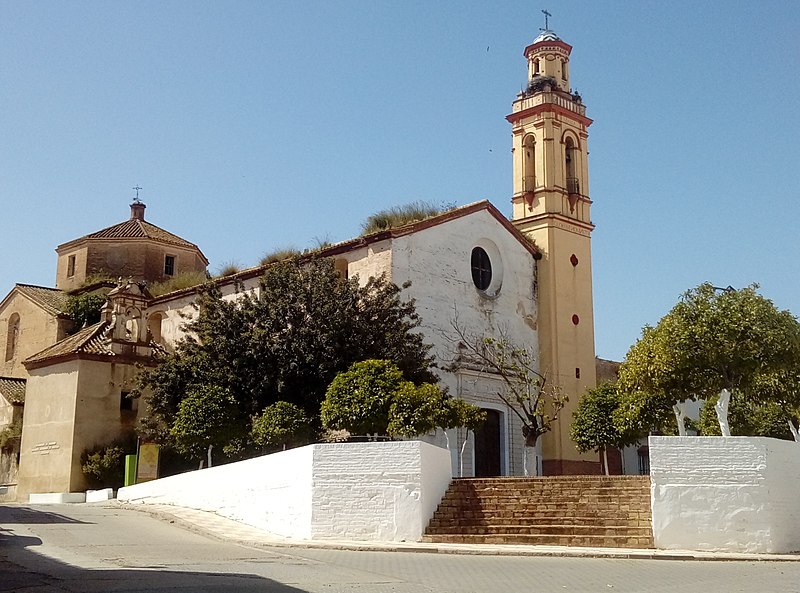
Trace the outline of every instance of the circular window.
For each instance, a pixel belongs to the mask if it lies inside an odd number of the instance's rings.
[[[472,250],[471,261],[471,266],[473,282],[478,289],[485,291],[491,285],[492,275],[492,270],[491,261],[486,251],[481,247],[476,247]]]

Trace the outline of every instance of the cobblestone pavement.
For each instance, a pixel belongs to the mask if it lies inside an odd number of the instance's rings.
[[[417,552],[342,549],[347,545],[340,543],[318,548],[298,546],[207,513],[173,511],[172,516],[162,509],[160,519],[119,505],[0,505],[0,591],[53,592],[95,592],[224,591],[397,593],[428,592],[450,593],[553,592],[698,592],[707,593],[749,591],[769,592],[800,591],[800,562],[657,560],[639,558],[478,555],[408,545]],[[194,532],[183,529],[192,519]],[[254,547],[239,544],[249,541]]]

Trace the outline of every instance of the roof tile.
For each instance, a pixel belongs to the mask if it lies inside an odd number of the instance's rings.
[[[25,397],[26,380],[24,379],[7,377],[0,377],[0,396],[1,396],[11,403],[24,403]]]
[[[57,289],[32,285],[17,283],[16,287],[18,291],[25,295],[40,306],[53,315],[66,315],[66,306],[68,297],[65,292]]]
[[[109,322],[100,322],[78,332],[26,359],[24,363],[38,362],[74,353],[82,353],[111,356],[115,355],[110,346],[110,339],[108,335],[110,327]]]
[[[125,221],[90,234],[85,238],[147,238],[171,244],[187,247],[197,248],[196,245],[146,221],[135,219],[130,219]]]

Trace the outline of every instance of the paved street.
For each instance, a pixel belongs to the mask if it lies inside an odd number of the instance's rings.
[[[260,591],[280,593],[301,592],[411,593],[416,592],[462,593],[547,592],[726,592],[800,592],[800,562],[736,562],[585,558],[486,556],[401,552],[386,552],[296,548],[251,548],[198,534],[140,512],[109,505],[52,505],[28,506],[0,505],[0,591],[61,592]]]

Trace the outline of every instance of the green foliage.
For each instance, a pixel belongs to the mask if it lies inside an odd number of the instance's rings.
[[[455,398],[448,398],[442,403],[444,404],[437,418],[437,426],[443,429],[465,428],[470,431],[474,432],[480,429],[486,421],[487,414],[484,410],[461,399]]]
[[[256,292],[243,292],[235,302],[223,300],[219,289],[211,282],[202,288],[198,304],[200,313],[197,319],[186,325],[191,336],[177,345],[174,355],[165,356],[157,367],[140,374],[139,392],[146,393],[148,415],[142,422],[139,433],[156,442],[168,444],[174,441],[170,431],[185,395],[198,386],[213,385],[229,390],[243,417],[255,416],[275,402],[284,401],[300,407],[315,424],[319,422],[320,405],[328,386],[338,373],[347,369],[355,362],[370,359],[387,359],[396,364],[406,378],[416,383],[436,381],[431,371],[430,348],[416,331],[419,321],[413,302],[400,299],[401,289],[382,278],[372,279],[360,287],[357,279],[346,280],[340,277],[330,259],[314,259],[303,264],[295,259],[277,262],[267,268]]]
[[[11,450],[18,449],[20,442],[22,431],[22,418],[18,418],[0,431],[0,450]]]
[[[294,404],[282,400],[264,408],[262,414],[253,418],[251,432],[253,441],[270,452],[306,444],[312,439],[313,431],[312,423],[303,410]]]
[[[438,385],[427,383],[417,386],[405,381],[394,395],[389,412],[388,435],[412,438],[433,432],[436,428],[448,429],[463,428],[473,431],[478,430],[486,420],[486,413],[478,407],[470,404],[463,400],[449,397]]]
[[[288,259],[294,258],[300,256],[300,251],[293,247],[285,247],[279,248],[271,252],[265,253],[260,260],[259,264],[263,266]]]
[[[85,450],[81,456],[81,468],[89,483],[96,488],[117,488],[123,485],[124,479],[124,462],[125,454],[135,454],[135,444],[131,438],[115,440],[111,443],[92,450]]]
[[[439,387],[432,383],[424,383],[418,386],[409,381],[405,381],[398,367],[387,360],[367,360],[353,364],[348,371],[338,374],[330,386],[321,407],[322,426],[329,431],[344,430],[357,435],[374,434],[413,438],[432,432],[437,428],[449,428],[466,427],[471,430],[479,428],[485,420],[485,412],[461,400],[451,398]]]
[[[773,402],[760,403],[756,401],[746,399],[741,392],[735,392],[730,399],[728,411],[728,421],[732,436],[763,436],[789,440],[793,438],[789,429],[785,413],[777,403]],[[701,410],[700,417],[695,426],[700,434],[710,436],[717,436],[721,434],[717,415],[714,407],[718,399],[718,395],[707,399]]]
[[[206,272],[202,271],[188,271],[181,272],[173,276],[162,282],[151,283],[147,288],[152,296],[160,296],[172,292],[202,285],[208,280],[208,276]]]
[[[193,388],[179,404],[177,414],[169,430],[178,452],[193,458],[203,459],[210,446],[222,448],[236,443],[243,435],[244,426],[248,426],[242,420],[236,400],[228,390],[214,385]]]
[[[614,424],[621,433],[628,435],[633,439],[643,438],[650,434],[676,434],[677,428],[675,417],[671,408],[676,403],[663,393],[657,396],[641,391],[620,392],[620,400],[618,408],[614,412]]]
[[[209,446],[220,447],[235,445],[246,429],[247,424],[241,414],[235,399],[228,389],[215,385],[206,385],[202,386],[194,386],[179,403],[177,413],[169,430],[178,451],[195,458],[204,456]]]
[[[98,284],[105,283],[113,285],[116,285],[117,281],[117,278],[112,278],[109,274],[105,273],[92,273],[88,274],[80,286],[79,290],[83,288],[92,286]]]
[[[366,360],[352,365],[349,370],[338,374],[331,383],[321,406],[321,418],[323,427],[334,430],[345,429],[355,435],[377,434],[388,435],[389,414],[393,399],[403,383],[403,374],[396,365],[386,360]]]
[[[635,442],[638,435],[623,432],[614,421],[616,413],[622,402],[622,398],[615,385],[606,383],[589,390],[583,395],[573,415],[573,421],[571,427],[571,438],[580,452],[599,451],[610,447],[621,448]]]
[[[73,322],[73,332],[77,331],[86,326],[91,326],[100,321],[102,308],[106,301],[106,295],[108,291],[86,293],[70,295],[67,299],[65,308],[68,315]]]
[[[437,421],[443,409],[445,398],[443,391],[436,385],[428,383],[418,386],[406,381],[401,384],[398,390],[394,393],[389,410],[389,420],[387,428],[387,433],[392,436],[406,437],[411,438],[430,433],[437,428]]]
[[[405,225],[438,215],[454,207],[453,205],[444,205],[439,207],[423,201],[416,201],[405,205],[392,207],[388,209],[380,211],[369,216],[362,226],[362,235],[366,235],[394,228],[401,227]]]
[[[645,327],[641,338],[629,351],[620,369],[619,384],[622,391],[628,393],[632,404],[628,406],[631,414],[646,413],[646,419],[630,418],[629,424],[644,427],[664,424],[665,415],[675,402],[698,398],[707,400],[718,395],[722,389],[727,389],[742,400],[771,401],[777,403],[789,417],[798,406],[800,379],[800,325],[790,312],[778,310],[772,302],[757,293],[755,285],[741,290],[718,291],[708,283],[686,292],[670,312],[654,327]]]

